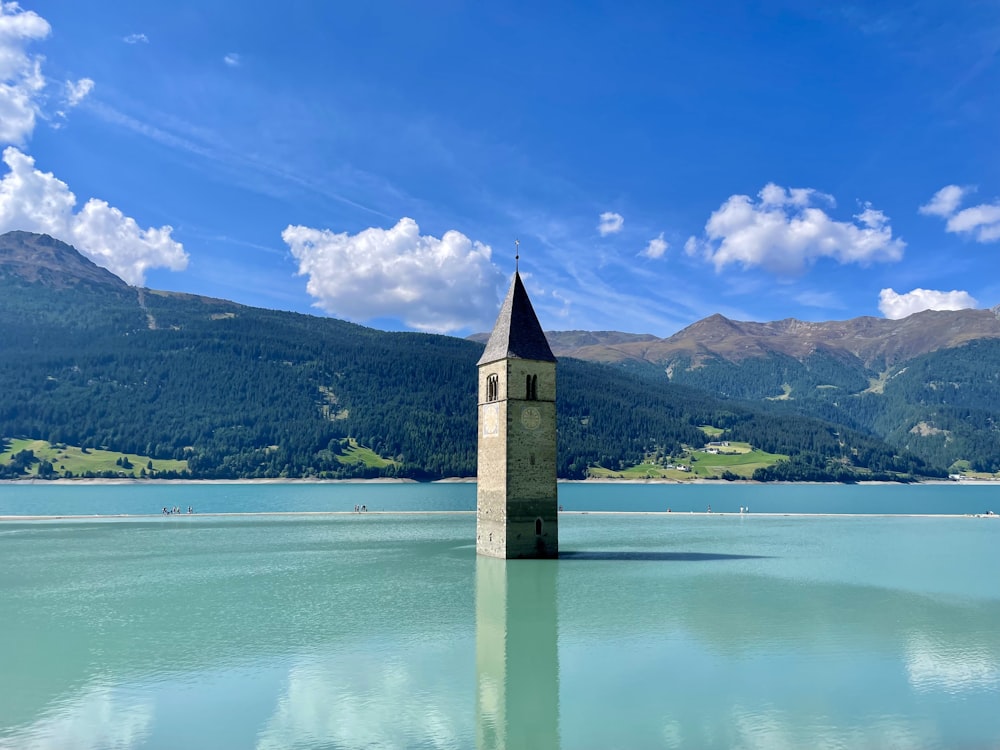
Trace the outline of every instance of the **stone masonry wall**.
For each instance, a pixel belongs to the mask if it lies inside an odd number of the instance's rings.
[[[479,372],[479,459],[477,501],[477,551],[481,554],[504,558],[527,557],[556,557],[558,553],[558,505],[556,475],[555,363],[513,359],[484,365]],[[499,403],[486,402],[486,380],[491,373],[499,376]],[[527,375],[537,375],[537,400],[526,400]],[[489,418],[499,418],[499,429],[492,435],[486,424]],[[542,519],[542,534],[536,535],[536,521]]]

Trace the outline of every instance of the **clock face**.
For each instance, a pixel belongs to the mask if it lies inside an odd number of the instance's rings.
[[[523,407],[521,414],[521,422],[524,427],[529,430],[536,430],[540,426],[541,416],[539,409],[533,406]]]
[[[492,437],[499,434],[499,403],[488,403],[483,406],[482,428],[484,437]]]

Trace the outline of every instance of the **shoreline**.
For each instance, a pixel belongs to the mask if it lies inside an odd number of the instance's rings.
[[[349,479],[276,478],[254,479],[195,479],[185,478],[181,479],[131,478],[59,478],[50,480],[34,478],[0,480],[0,486],[19,485],[45,486],[100,485],[112,486],[119,485],[215,485],[266,484],[421,484],[418,480],[399,478]],[[435,480],[441,482],[455,481],[460,482],[476,482],[475,478],[468,480],[463,479],[451,480]]]
[[[419,510],[389,511],[373,510],[364,512],[350,511],[243,511],[198,513],[100,514],[16,515],[0,515],[0,523],[27,521],[54,521],[58,520],[81,521],[130,520],[151,521],[156,519],[239,518],[284,517],[399,516],[410,516],[475,515],[477,510]],[[979,513],[975,514],[888,513],[815,513],[793,512],[756,512],[752,513],[689,511],[620,511],[560,510],[558,515],[639,516],[652,516],[697,518],[718,517],[746,519],[752,517],[767,518],[937,518],[1000,519],[1000,514]]]
[[[295,478],[221,479],[92,478],[50,479],[29,478],[0,480],[0,487],[16,485],[42,486],[191,485],[290,485],[294,484],[317,485],[361,484],[475,484],[478,480],[474,477],[450,477],[426,482],[405,478],[341,479]],[[690,485],[734,486],[759,485],[852,486],[911,486],[932,485],[983,486],[1000,485],[1000,479],[933,479],[909,483],[886,481],[859,481],[855,483],[791,481],[759,482],[747,479],[739,480],[724,480],[699,478],[680,480],[662,478],[642,479],[594,478],[581,480],[563,479],[556,480],[558,484],[600,484],[685,486]]]

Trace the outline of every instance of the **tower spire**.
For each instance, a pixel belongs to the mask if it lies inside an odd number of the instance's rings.
[[[479,428],[477,482],[477,554],[499,558],[558,558],[556,375],[556,361],[517,270],[478,365]],[[519,241],[515,240],[516,262],[519,258]]]
[[[519,274],[516,272],[479,363],[480,365],[504,359],[523,359],[555,363],[556,359],[552,352],[540,323],[536,315]]]
[[[515,245],[515,271],[518,272],[519,270],[519,239],[515,239],[514,243]]]

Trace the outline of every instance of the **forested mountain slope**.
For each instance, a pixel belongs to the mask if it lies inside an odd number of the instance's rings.
[[[388,333],[332,319],[246,307],[226,301],[130,287],[50,237],[11,232],[0,239],[0,438],[32,437],[71,445],[185,460],[193,477],[403,476],[425,478],[474,475],[476,466],[476,363],[483,345],[450,337],[411,333]],[[665,455],[705,443],[700,425],[714,425],[770,451],[793,456],[792,463],[813,478],[849,478],[887,471],[937,475],[943,470],[860,430],[797,414],[771,414],[667,381],[660,369],[642,361],[624,369],[564,358],[559,363],[559,472],[562,477],[584,477],[588,466],[620,467],[638,463],[653,450]],[[354,440],[383,457],[378,463],[345,461]]]
[[[611,331],[581,338],[580,332],[551,332],[547,335],[557,356],[574,356],[631,367],[641,364],[655,366],[672,384],[681,384],[776,414],[808,416],[848,426],[885,440],[896,449],[914,452],[933,465],[993,473],[1000,470],[1000,307],[982,310],[924,311],[898,321],[866,317],[843,321],[811,323],[790,319],[768,323],[739,322],[715,315],[698,322],[667,339],[628,337]]]

